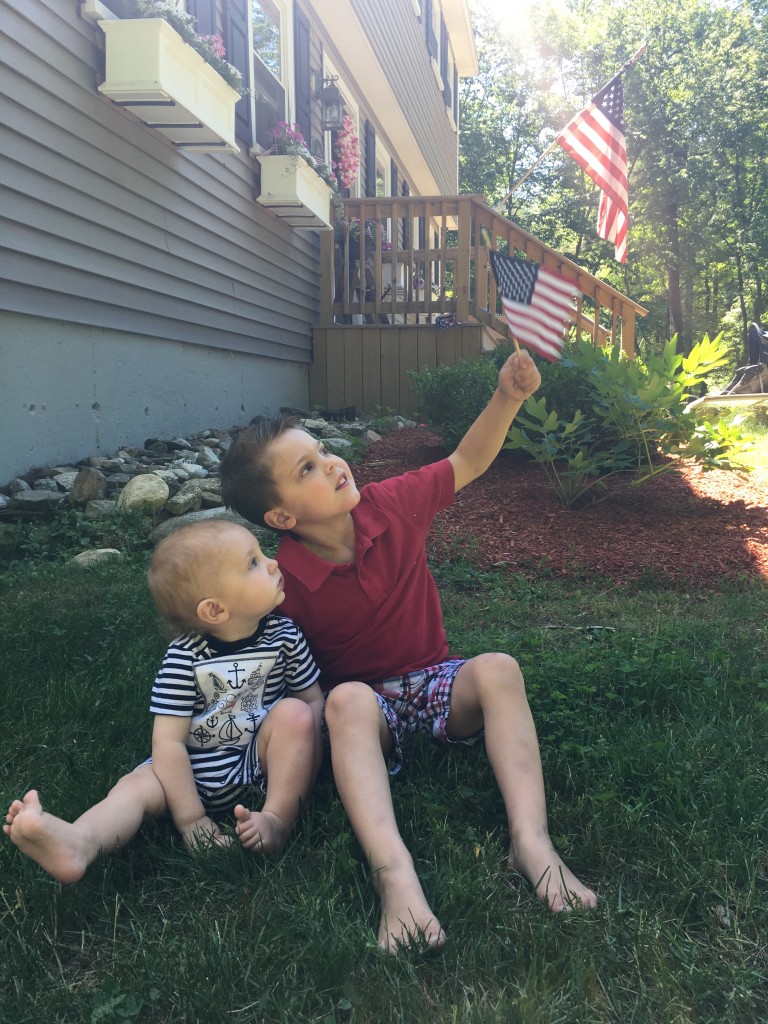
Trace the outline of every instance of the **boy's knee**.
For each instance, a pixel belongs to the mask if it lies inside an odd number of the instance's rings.
[[[502,686],[512,687],[524,691],[525,687],[524,678],[518,662],[512,656],[501,653],[488,653],[474,658],[476,665],[476,677],[479,685]]]
[[[330,730],[336,724],[350,718],[355,718],[368,713],[374,713],[379,714],[379,706],[375,691],[365,683],[359,682],[345,682],[332,689],[327,696],[325,710],[326,721]]]
[[[295,733],[304,732],[310,734],[314,731],[315,725],[314,717],[309,704],[297,698],[284,697],[272,711],[279,712],[279,717],[282,725]]]

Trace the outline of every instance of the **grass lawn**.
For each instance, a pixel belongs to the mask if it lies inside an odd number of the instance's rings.
[[[452,753],[417,743],[409,748],[409,772],[394,785],[395,809],[433,904],[450,936],[444,951],[387,957],[375,947],[376,910],[365,865],[327,774],[283,859],[267,864],[238,847],[191,856],[182,849],[168,821],[151,822],[127,849],[99,862],[74,887],[62,887],[21,856],[5,836],[0,846],[1,1021],[5,1024],[290,1022],[300,1024],[425,1022],[467,1024],[694,1024],[762,1021],[768,1017],[768,677],[766,670],[768,587],[757,580],[711,596],[652,583],[619,589],[598,581],[575,584],[480,573],[469,563],[436,566],[452,648],[468,656],[493,648],[515,654],[523,666],[542,748],[553,838],[570,865],[600,891],[597,911],[552,916],[535,901],[527,885],[504,869],[507,842],[502,804],[481,748]],[[146,556],[138,554],[121,566],[79,571],[33,558],[0,578],[0,624],[6,720],[0,786],[4,806],[29,788],[38,788],[48,809],[69,818],[78,814],[149,753],[151,682],[165,645],[143,584]]]

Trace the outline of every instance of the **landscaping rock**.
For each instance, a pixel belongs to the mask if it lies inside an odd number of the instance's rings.
[[[127,483],[121,492],[117,500],[118,507],[131,511],[155,512],[160,510],[165,504],[169,497],[169,486],[153,473],[137,475]]]
[[[101,471],[92,467],[85,467],[77,473],[71,487],[69,499],[71,505],[85,505],[90,501],[103,499],[107,492],[107,479]]]
[[[155,528],[151,535],[152,542],[157,543],[170,533],[187,524],[214,519],[219,519],[241,525],[252,532],[258,537],[269,532],[265,529],[261,529],[225,507],[220,505],[214,508],[190,513],[185,515],[166,520]]]
[[[104,548],[84,551],[75,556],[70,560],[70,564],[76,565],[83,568],[87,568],[91,566],[113,560],[119,560],[123,558],[123,554],[119,550],[112,548]]]

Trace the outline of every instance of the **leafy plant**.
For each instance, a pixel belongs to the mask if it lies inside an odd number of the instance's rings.
[[[579,382],[580,405],[569,417],[549,409],[547,397],[530,397],[508,433],[507,450],[525,449],[541,466],[565,506],[589,498],[591,503],[609,496],[618,476],[631,473],[630,485],[638,486],[655,475],[677,471],[681,460],[694,460],[707,469],[742,469],[733,459],[752,445],[744,436],[738,420],[698,423],[695,415],[686,411],[687,404],[708,373],[728,358],[720,339],[706,336],[686,357],[677,353],[675,337],[666,344],[661,356],[651,356],[646,362],[623,358],[618,347],[603,349],[578,341],[562,364],[564,369],[572,367]]]
[[[413,371],[409,374],[413,380],[421,417],[440,434],[448,447],[455,447],[494,393],[499,372],[493,361],[462,362],[455,367],[439,366],[433,370],[426,368],[420,372]]]

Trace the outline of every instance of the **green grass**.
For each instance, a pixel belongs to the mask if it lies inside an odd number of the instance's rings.
[[[450,941],[441,953],[385,956],[375,946],[376,911],[366,867],[328,776],[324,777],[294,840],[278,863],[264,863],[238,848],[189,856],[166,821],[151,822],[128,848],[95,864],[78,886],[62,887],[21,856],[4,836],[0,848],[1,1024],[90,1024],[96,1022],[355,1024],[707,1024],[717,1022],[752,1024],[768,1017],[768,673],[768,587],[757,581],[709,595],[652,582],[632,588],[483,573],[464,562],[436,566],[452,648],[468,656],[493,648],[514,653],[523,665],[542,750],[553,838],[570,864],[600,891],[598,911],[553,917],[534,900],[527,885],[504,871],[507,839],[502,805],[481,747],[452,753],[417,742],[408,748],[408,774],[393,787],[398,819]],[[165,644],[144,587],[145,555],[120,565],[81,571],[37,560],[15,565],[0,579],[0,642],[6,727],[0,769],[0,800],[9,801],[34,785],[52,812],[75,817],[149,752],[149,688]]]

